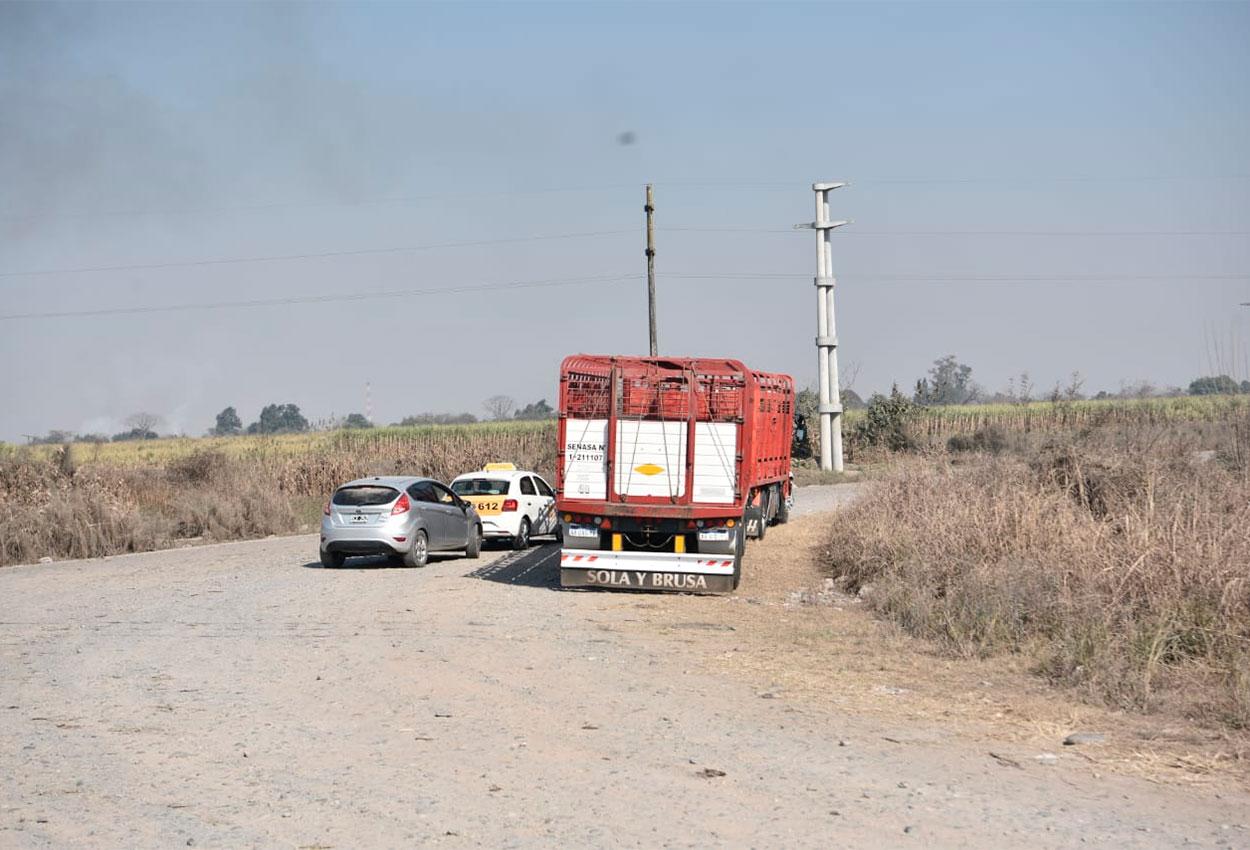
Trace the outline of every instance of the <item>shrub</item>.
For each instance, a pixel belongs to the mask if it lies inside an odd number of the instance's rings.
[[[1008,442],[1007,436],[1002,429],[992,425],[981,428],[969,435],[954,435],[947,440],[947,450],[952,453],[969,452],[983,452],[993,454],[999,454],[1007,448]]]
[[[915,442],[907,430],[907,425],[917,407],[894,386],[889,397],[875,394],[869,399],[867,409],[852,428],[852,443],[858,447],[883,447],[891,451],[906,451],[915,447]]]
[[[828,553],[831,570],[850,591],[870,587],[867,600],[881,614],[959,654],[1029,653],[1040,673],[1117,705],[1143,710],[1168,707],[1242,727],[1250,725],[1250,472],[1245,467],[1210,461],[1195,453],[1192,433],[1182,428],[1097,431],[1051,442],[1026,457],[1006,455],[954,470],[945,465],[910,465],[896,470],[831,526]],[[1205,444],[1230,457],[1246,423],[1238,421],[1206,432]]]

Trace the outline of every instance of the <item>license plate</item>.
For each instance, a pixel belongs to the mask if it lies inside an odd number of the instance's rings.
[[[468,497],[468,501],[474,505],[475,509],[480,516],[492,516],[502,514],[503,497]]]
[[[599,537],[599,531],[597,527],[591,526],[586,526],[570,525],[567,532],[570,537],[595,538]]]
[[[700,532],[698,536],[701,541],[729,541],[729,531],[726,529],[719,530],[715,530]]]
[[[351,515],[350,522],[354,525],[367,525],[370,519],[368,515],[359,514]]]
[[[732,592],[732,576],[684,573],[671,573],[625,570],[561,569],[561,585],[565,587],[592,587],[700,592]]]

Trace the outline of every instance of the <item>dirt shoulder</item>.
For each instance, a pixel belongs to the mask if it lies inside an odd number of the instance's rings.
[[[835,591],[819,569],[823,531],[837,515],[810,510],[787,526],[770,528],[766,539],[749,545],[741,590],[729,597],[658,597],[640,605],[647,628],[660,635],[688,641],[689,629],[677,621],[702,621],[722,631],[722,650],[707,656],[706,663],[716,672],[746,681],[768,698],[783,699],[810,710],[869,716],[897,727],[897,734],[882,731],[883,739],[909,743],[958,739],[1034,770],[1065,763],[1096,776],[1109,772],[1142,777],[1159,783],[1250,788],[1250,735],[1191,723],[1182,718],[1133,714],[1104,708],[1031,675],[1018,657],[1006,656],[985,660],[950,658],[873,616],[860,600]],[[1063,739],[1074,732],[1095,732],[1106,740],[1066,747]],[[835,497],[814,493],[823,509]]]

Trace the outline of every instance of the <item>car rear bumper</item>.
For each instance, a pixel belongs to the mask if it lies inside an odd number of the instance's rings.
[[[480,517],[485,538],[495,538],[512,537],[516,535],[520,524],[519,518],[514,518],[513,522],[507,522],[496,516]]]
[[[352,555],[383,554],[402,554],[407,552],[411,546],[412,532],[403,528],[390,528],[383,526],[372,528],[328,528],[323,524],[320,544],[322,551]]]

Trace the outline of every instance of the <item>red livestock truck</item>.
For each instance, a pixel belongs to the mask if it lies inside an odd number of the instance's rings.
[[[563,361],[560,379],[556,504],[562,519],[561,586],[598,586],[710,592],[726,592],[738,586],[745,538],[763,536],[769,524],[786,522],[792,500],[790,468],[795,395],[791,376],[756,372],[734,359],[573,355]]]

